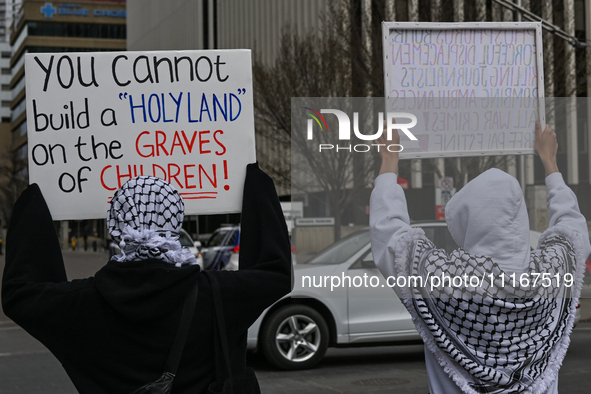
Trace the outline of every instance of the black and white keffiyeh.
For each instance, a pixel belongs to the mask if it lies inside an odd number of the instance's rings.
[[[568,347],[582,284],[583,266],[576,266],[577,257],[566,230],[554,228],[545,233],[540,240],[540,249],[530,254],[529,266],[524,272],[532,281],[521,286],[518,273],[516,287],[506,272],[489,257],[471,255],[460,248],[448,255],[445,251],[436,249],[420,229],[415,229],[397,244],[396,265],[400,274],[425,278],[446,275],[485,278],[481,286],[450,286],[449,282],[433,289],[414,285],[400,289],[401,297],[426,345],[456,384],[466,393],[543,393],[555,379]],[[551,286],[543,286],[541,280],[533,287],[534,273],[547,273],[554,281]],[[565,286],[564,282],[557,285],[556,277],[564,278],[567,273],[574,279],[572,286]],[[495,282],[490,284],[489,278],[494,278]],[[504,274],[505,282],[500,281]]]
[[[158,178],[147,176],[140,176],[131,179],[115,192],[110,204],[110,208],[107,213],[108,228],[112,238],[119,244],[122,253],[111,258],[119,262],[150,259],[159,259],[177,266],[197,264],[195,257],[188,249],[182,248],[179,239],[179,231],[182,225],[184,216],[184,204],[180,195],[170,184]]]

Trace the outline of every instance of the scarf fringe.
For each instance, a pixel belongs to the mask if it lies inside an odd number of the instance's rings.
[[[531,389],[532,394],[545,392],[558,376],[558,373],[568,350],[570,343],[570,336],[574,327],[574,320],[584,281],[585,261],[588,256],[584,256],[583,252],[586,248],[579,233],[565,226],[556,225],[544,231],[538,242],[537,249],[548,239],[555,236],[563,236],[572,243],[576,258],[575,279],[575,286],[572,292],[572,301],[570,307],[569,320],[566,326],[564,334],[560,341],[557,345],[556,354],[549,359],[549,365],[545,374],[537,381],[532,384]]]
[[[558,372],[566,355],[570,342],[570,336],[573,330],[576,308],[582,290],[586,256],[582,252],[587,249],[582,243],[583,241],[578,233],[563,226],[557,225],[545,231],[540,238],[538,246],[548,239],[554,236],[562,236],[572,242],[576,255],[575,287],[572,292],[572,301],[570,307],[569,319],[563,336],[555,346],[553,353],[548,360],[546,371],[522,393],[527,394],[543,394],[558,377]],[[461,373],[462,368],[458,366],[439,349],[431,332],[415,308],[412,291],[409,287],[403,287],[398,289],[401,300],[410,314],[413,322],[426,347],[434,356],[444,371],[465,394],[480,394],[470,386],[470,381]],[[410,276],[410,264],[415,252],[415,243],[418,239],[430,242],[425,235],[423,230],[419,228],[414,228],[399,240],[393,248],[389,246],[388,251],[395,256],[394,263],[396,272],[402,275]]]
[[[413,301],[413,296],[409,287],[404,287],[399,290],[404,296],[401,300],[410,314],[413,322],[424,343],[427,348],[435,357],[440,365],[457,386],[466,394],[479,394],[469,386],[468,382],[457,369],[453,367],[447,358],[438,347],[430,331],[416,310]],[[414,228],[402,237],[391,251],[395,257],[395,261],[396,271],[406,276],[410,276],[410,262],[414,253],[414,243],[418,240],[425,240],[430,242],[425,235],[423,230],[419,228]]]

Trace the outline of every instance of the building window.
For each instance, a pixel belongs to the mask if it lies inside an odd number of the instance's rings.
[[[24,99],[20,101],[18,105],[16,105],[12,111],[11,117],[11,121],[13,121],[17,118],[25,111],[26,107],[26,100]]]
[[[10,108],[11,102],[12,101],[6,100],[2,100],[0,105],[2,106],[0,107],[6,108]]]
[[[75,47],[64,47],[42,46],[32,46],[27,48],[28,53],[41,53],[48,52],[52,53],[71,52],[88,52],[115,51],[119,51],[122,49],[109,49],[97,48]]]
[[[17,155],[19,159],[24,159],[28,158],[28,143],[25,143],[24,145],[17,149]]]
[[[24,75],[13,88],[12,91],[11,98],[14,100],[25,88],[26,81]]]
[[[25,119],[16,129],[13,129],[13,139],[23,136],[27,134],[27,123]],[[8,120],[9,122],[11,121],[9,120]]]
[[[28,34],[32,36],[74,37],[89,38],[122,39],[126,38],[126,24],[100,24],[78,23],[41,22],[28,22]]]
[[[2,68],[1,70],[1,74],[4,75],[11,75],[11,69],[9,68]]]

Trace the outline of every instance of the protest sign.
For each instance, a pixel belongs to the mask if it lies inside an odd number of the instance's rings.
[[[104,218],[110,198],[119,187],[134,176],[147,175],[162,178],[176,188],[184,199],[187,214],[226,213],[240,211],[247,164],[256,161],[255,154],[251,59],[250,50],[214,50],[210,51],[191,51],[27,54],[25,60],[30,183],[38,183],[47,201],[54,220]]]
[[[406,141],[403,135],[401,158],[451,157],[508,154],[532,154],[533,150],[535,120],[545,123],[541,24],[532,22],[480,23],[441,23],[383,22],[385,95],[387,99],[386,112],[405,112],[415,114],[418,124],[411,130],[418,141]],[[408,119],[399,119],[397,123],[408,123]]]

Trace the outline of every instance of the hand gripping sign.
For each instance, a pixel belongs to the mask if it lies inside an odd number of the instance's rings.
[[[212,51],[122,52],[101,53],[26,54],[27,121],[30,183],[39,183],[55,220],[104,218],[109,201],[115,190],[132,177],[140,175],[156,176],[170,182],[183,197],[187,214],[226,213],[240,211],[246,164],[256,161],[255,153],[251,61],[250,50],[216,50]]]

